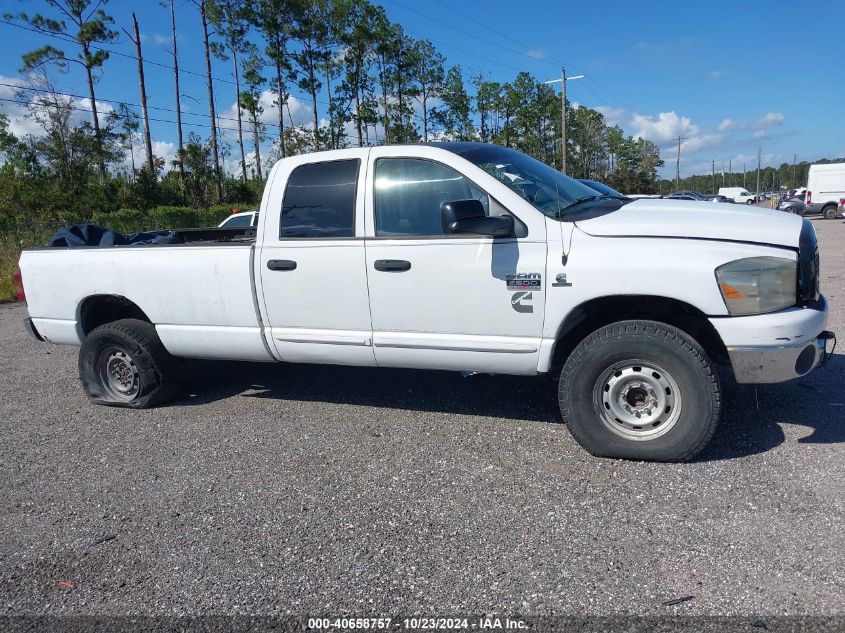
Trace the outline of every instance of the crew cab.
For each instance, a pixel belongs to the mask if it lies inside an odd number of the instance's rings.
[[[340,149],[279,160],[269,175],[255,227],[182,233],[183,242],[114,247],[44,248],[24,251],[20,262],[28,303],[27,329],[40,340],[80,346],[80,381],[94,404],[141,408],[160,404],[177,395],[184,358],[416,368],[559,377],[554,394],[547,392],[549,381],[537,381],[537,399],[557,396],[562,418],[577,441],[594,455],[666,461],[688,460],[704,449],[720,416],[720,382],[714,365],[727,364],[740,383],[775,383],[805,375],[826,360],[827,301],[819,292],[819,261],[814,228],[799,217],[765,210],[661,199],[621,199],[594,190],[515,150],[478,142]]]

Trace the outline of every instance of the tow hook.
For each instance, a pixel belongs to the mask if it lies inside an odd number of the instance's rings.
[[[824,341],[824,344],[822,360],[819,367],[823,367],[834,353],[836,346],[836,335],[830,331],[823,331],[819,334],[818,339]],[[830,351],[827,351],[827,341],[831,340],[833,341]]]

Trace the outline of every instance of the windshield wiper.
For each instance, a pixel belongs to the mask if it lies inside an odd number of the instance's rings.
[[[579,198],[560,209],[557,213],[558,217],[562,215],[568,210],[583,203],[595,200],[602,199],[614,199],[618,197],[607,194],[596,195],[584,196]]]

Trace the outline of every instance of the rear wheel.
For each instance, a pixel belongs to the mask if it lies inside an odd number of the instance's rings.
[[[91,331],[83,343],[79,357],[79,367],[80,379],[90,400],[96,404],[133,408],[147,408],[161,404],[173,398],[176,393],[180,371],[180,362],[164,348],[152,324],[134,319],[123,319],[97,327]]]
[[[591,453],[598,456],[659,461],[688,461],[699,453],[711,439],[719,418],[721,398],[718,378],[704,350],[686,334],[674,327],[653,321],[625,321],[600,328],[577,346],[564,364],[559,385],[559,402],[563,418],[574,438]]]
[[[825,219],[835,219],[838,215],[838,207],[834,205],[829,205],[822,210],[822,214]]]

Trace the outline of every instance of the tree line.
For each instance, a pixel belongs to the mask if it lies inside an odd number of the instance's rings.
[[[40,12],[17,12],[3,16],[43,40],[20,60],[22,80],[15,95],[41,133],[17,138],[10,132],[7,118],[0,116],[0,217],[65,222],[126,208],[146,211],[165,204],[205,209],[215,204],[256,203],[270,163],[289,155],[324,149],[444,140],[491,142],[512,147],[559,168],[561,163],[561,101],[552,88],[523,71],[508,82],[494,82],[481,73],[470,78],[458,64],[450,66],[432,42],[412,37],[398,24],[389,20],[383,8],[364,0],[190,0],[177,6],[173,0],[159,0],[162,19],[170,26],[169,63],[156,63],[156,73],[164,66],[173,76],[172,108],[150,107],[146,74],[150,69],[137,16],[133,13],[131,24],[118,25],[108,11],[108,0],[40,0]],[[663,163],[656,144],[628,136],[617,126],[609,127],[598,110],[567,104],[568,175],[602,180],[626,192],[656,192],[657,170]],[[208,115],[201,133],[185,131],[179,84],[186,71],[180,69],[177,28],[189,19],[199,23]],[[108,77],[110,56],[133,57],[137,66],[139,99],[115,102],[105,117],[99,109],[98,92]],[[176,128],[176,157],[168,164],[155,154],[151,126],[163,117]],[[86,94],[71,95],[57,88],[58,76],[74,67],[84,72]],[[295,121],[291,111],[292,92],[303,96],[310,109],[310,122]],[[122,34],[132,43],[133,54],[111,50]],[[220,101],[237,104],[234,117],[221,116]],[[213,68],[226,68],[231,80],[219,79]],[[135,147],[143,145],[143,162],[135,164]]]
[[[761,167],[759,171],[760,190],[766,192],[786,191],[806,186],[808,181],[808,174],[811,164],[840,163],[845,162],[845,157],[830,159],[820,159],[812,163],[805,161],[790,163],[783,162],[777,167]],[[753,192],[757,190],[758,174],[757,169],[734,172],[717,169],[714,164],[709,174],[701,174],[691,175],[680,179],[680,185],[677,190],[692,190],[708,194],[717,192],[720,187],[743,187]],[[676,191],[675,179],[664,179],[657,182],[658,193],[666,194]]]

